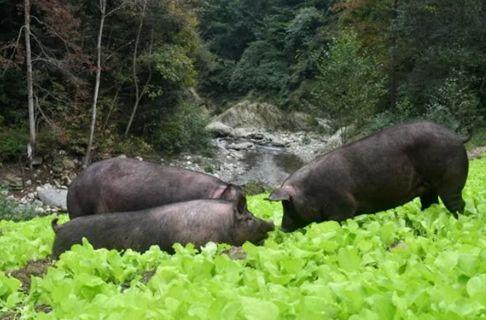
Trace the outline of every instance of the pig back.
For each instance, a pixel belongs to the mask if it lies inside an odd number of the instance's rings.
[[[158,245],[162,250],[173,252],[172,246],[175,242],[183,244],[192,243],[199,247],[210,241],[231,243],[231,232],[234,222],[233,212],[234,204],[228,201],[220,200],[192,200],[143,210],[135,212],[120,212],[86,216],[76,218],[62,225],[55,228],[56,236],[53,247],[53,257],[58,257],[60,253],[70,249],[72,245],[81,243],[83,238],[87,238],[95,249],[102,248],[122,250],[131,249],[141,252],[148,250],[153,245]]]
[[[201,173],[170,166],[164,166],[136,160],[115,158],[96,163],[86,169],[73,182],[68,191],[68,211],[71,218],[84,215],[114,212],[134,211],[187,200],[211,198],[212,194],[225,183],[217,178]]]
[[[461,189],[467,176],[468,162],[462,139],[450,130],[429,121],[419,121],[394,126],[344,146],[319,157],[293,174],[284,184],[292,185],[298,193],[303,206],[313,202],[320,202],[321,208],[330,203],[341,203],[344,198],[351,198],[347,203],[359,213],[374,212],[387,209],[405,203],[430,190],[439,190],[444,183],[456,185]]]

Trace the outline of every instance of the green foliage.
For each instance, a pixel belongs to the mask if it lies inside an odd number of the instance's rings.
[[[196,65],[202,46],[196,29],[198,22],[196,11],[199,7],[198,3],[189,1],[145,1],[147,10],[142,10],[142,2],[116,0],[108,3],[107,11],[111,12],[105,19],[102,42],[102,67],[94,151],[101,153],[108,153],[103,147],[111,147],[109,143],[99,141],[105,136],[97,134],[109,128],[111,137],[118,142],[121,138],[112,136],[123,134],[136,99],[140,99],[130,134],[148,142],[152,140],[153,127],[174,110],[186,99],[185,93],[189,87],[197,86],[198,69]],[[40,1],[32,3],[32,13],[38,19],[32,19],[31,26],[36,38],[31,41],[42,45],[32,45],[34,61],[33,69],[35,82],[34,94],[36,119],[39,140],[37,154],[49,156],[53,145],[77,156],[85,156],[93,92],[96,51],[96,42],[100,17],[99,7],[97,3],[80,4],[72,0],[62,2]],[[20,41],[16,46],[17,36],[23,22],[23,10],[19,11],[13,3],[3,3],[0,12],[2,34],[0,38],[0,115],[10,127],[25,128],[27,123],[27,106],[25,78],[25,51]],[[5,158],[11,161],[12,156],[17,154],[16,136],[11,135],[5,140],[0,129],[0,161]],[[140,26],[140,37],[136,37]],[[134,58],[137,67],[132,66]]]
[[[232,60],[238,60],[241,56],[249,43],[255,40],[255,35],[261,16],[265,9],[265,5],[263,2],[242,0],[210,0],[205,1],[201,16],[201,24],[200,29],[204,38],[208,43],[211,50],[223,59]]]
[[[241,59],[234,69],[229,87],[231,89],[243,93],[247,93],[253,90],[260,92],[277,93],[285,89],[288,79],[286,62],[283,60],[280,52],[274,47],[263,41],[256,41],[251,43],[245,51]]]
[[[154,65],[160,76],[166,81],[183,86],[194,86],[196,77],[197,74],[191,58],[187,56],[188,53],[186,48],[176,45],[167,45],[162,47],[153,54]]]
[[[477,123],[481,123],[483,119],[479,113],[479,99],[464,83],[464,74],[457,74],[459,75],[447,78],[432,96],[426,110],[426,117],[439,123],[442,123],[455,130],[467,128],[470,129]]]
[[[24,266],[28,261],[41,259],[46,257],[50,254],[52,245],[54,238],[50,223],[55,216],[51,215],[44,217],[36,217],[28,221],[17,222],[4,220],[0,220],[0,246],[2,250],[0,254],[0,270],[4,271],[16,269]],[[67,216],[62,216],[62,222],[67,220]]]
[[[330,49],[322,54],[319,64],[319,71],[318,82],[314,92],[314,103],[322,108],[326,112],[332,115],[338,127],[355,122],[359,125],[363,124],[363,120],[371,116],[376,112],[378,102],[386,93],[384,86],[384,75],[380,72],[378,67],[370,58],[363,56],[359,53],[360,45],[354,32],[343,32],[334,42],[331,46]]]
[[[235,61],[219,58],[213,55],[209,54],[204,59],[202,63],[201,69],[202,69],[200,74],[203,81],[200,81],[199,86],[200,89],[215,98],[223,95],[228,94],[228,84],[230,83],[231,79],[235,66]]]
[[[111,134],[107,132],[103,135],[100,147],[105,152],[116,155],[123,154],[127,155],[129,157],[133,157],[141,155],[151,155],[155,153],[152,146],[143,139],[139,137],[134,136],[126,138],[123,138],[115,134]]]
[[[0,220],[20,221],[24,220],[28,220],[39,215],[40,214],[36,213],[33,207],[29,205],[20,205],[12,199],[7,198],[7,191],[0,188]]]
[[[314,7],[305,7],[301,8],[292,21],[287,26],[285,42],[286,50],[293,53],[299,52],[301,47],[308,44],[312,39],[316,30],[322,23],[323,18],[321,13]]]
[[[369,119],[365,132],[370,133],[389,126],[414,119],[427,119],[443,125],[454,131],[459,132],[469,131],[482,123],[484,119],[480,112],[479,103],[479,99],[468,86],[464,84],[463,75],[459,73],[458,75],[446,79],[442,85],[438,87],[430,97],[425,110],[423,111],[417,106],[413,104],[406,93],[400,95],[397,104],[394,109],[389,109],[376,115]]]
[[[29,293],[21,294],[19,281],[9,276],[7,269],[22,267],[29,259],[38,259],[47,255],[53,236],[49,224],[52,217],[38,218],[26,223],[0,222],[2,233],[0,246],[1,267],[0,272],[0,310],[25,319],[143,319],[152,318],[175,319],[394,319],[482,319],[486,310],[485,292],[486,202],[486,159],[471,161],[471,171],[465,190],[466,212],[456,220],[442,205],[435,205],[421,213],[418,200],[385,212],[355,217],[340,224],[332,221],[310,225],[303,230],[288,234],[277,230],[260,246],[244,243],[245,260],[232,260],[226,253],[228,245],[209,243],[199,252],[191,246],[175,245],[175,254],[171,256],[154,247],[142,255],[129,250],[124,253],[104,249],[94,250],[87,241],[62,255],[43,277],[33,277]],[[249,207],[256,215],[281,221],[281,204],[264,200],[265,194],[249,198]],[[20,233],[27,236],[28,241],[16,239]]]
[[[0,162],[5,161],[17,161],[22,154],[26,154],[26,147],[28,139],[27,133],[24,130],[17,128],[2,127],[0,120]]]
[[[476,147],[486,146],[486,127],[480,127],[475,129],[474,129],[471,141],[468,142],[467,147],[469,149]]]
[[[195,152],[201,152],[208,151],[210,144],[210,134],[204,129],[208,121],[207,117],[200,107],[189,104],[182,104],[179,108],[165,118],[156,128],[151,143],[157,149],[170,154],[180,153],[184,151]]]
[[[363,134],[370,134],[390,126],[400,123],[408,121],[414,119],[420,118],[420,116],[416,111],[409,100],[405,96],[405,98],[399,100],[396,106],[393,110],[387,110],[383,112],[377,114],[369,119],[367,124],[363,131]]]
[[[223,72],[204,72],[201,79],[202,87],[212,97],[216,94],[227,96],[242,96],[252,93],[283,104],[289,104],[294,90],[299,88],[303,81],[314,78],[317,72],[316,55],[327,43],[327,32],[322,29],[327,22],[327,14],[330,5],[329,1],[321,2],[298,0],[292,1],[278,0],[266,2],[246,0],[223,1],[219,0],[208,0],[203,8],[200,28],[210,50],[216,57],[213,61],[224,61],[224,65],[229,67]],[[231,81],[227,83],[228,74],[231,74]],[[214,62],[210,62],[212,66],[209,70],[214,70]],[[297,98],[292,102],[298,103]]]
[[[20,281],[14,278],[8,276],[2,271],[0,271],[0,316],[4,309],[11,309],[21,302],[25,297],[19,290],[21,285]]]
[[[408,1],[318,0],[215,0],[147,1],[146,11],[142,10],[142,2],[115,0],[108,4],[108,11],[118,8],[106,18],[102,44],[102,68],[96,133],[110,130],[111,137],[123,133],[135,103],[137,91],[142,94],[130,133],[147,142],[157,141],[163,129],[158,127],[187,101],[187,90],[197,88],[201,97],[210,97],[217,104],[244,98],[269,101],[287,109],[298,109],[335,119],[338,126],[369,121],[372,127],[381,127],[413,117],[427,118],[461,130],[484,125],[486,110],[486,16],[483,2],[478,0]],[[40,139],[37,150],[42,155],[48,155],[53,145],[82,157],[86,148],[92,98],[94,64],[100,13],[96,2],[80,3],[69,1],[34,1],[31,6],[36,19],[32,19],[34,68],[36,113],[36,125]],[[25,128],[27,120],[25,73],[25,50],[17,38],[23,23],[22,14],[13,1],[0,1],[0,10],[0,117],[8,128]],[[21,152],[28,136],[3,127],[0,131],[0,161],[14,161]],[[105,153],[103,147],[111,144],[96,140],[95,152]],[[136,50],[134,46],[140,26],[141,31]],[[135,57],[137,67],[131,66]]]

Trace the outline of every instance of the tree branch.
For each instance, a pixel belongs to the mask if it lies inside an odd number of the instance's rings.
[[[18,47],[22,33],[22,32],[25,27],[25,25],[23,25],[19,30],[19,31],[15,44],[13,51],[8,61],[12,61],[14,57]],[[7,63],[5,69],[4,67],[4,71],[2,72],[2,76],[3,78],[6,72],[9,68],[9,63]]]

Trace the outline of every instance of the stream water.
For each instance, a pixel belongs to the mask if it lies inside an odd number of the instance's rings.
[[[303,165],[305,164],[297,155],[290,153],[283,147],[276,147],[265,145],[261,145],[255,144],[251,149],[238,150],[239,158],[236,165],[240,167],[240,173],[234,176],[231,182],[241,185],[251,182],[259,182],[265,185],[273,187],[279,186],[288,176]],[[218,146],[227,152],[231,152],[228,147],[232,141],[219,141]]]

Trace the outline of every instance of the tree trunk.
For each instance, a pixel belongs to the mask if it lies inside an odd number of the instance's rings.
[[[101,72],[101,56],[102,48],[101,46],[104,23],[106,15],[106,0],[100,0],[100,11],[101,13],[100,24],[97,41],[97,59],[96,78],[94,92],[92,110],[92,114],[90,131],[88,145],[85,157],[83,162],[83,166],[86,167],[89,165],[91,157],[91,153],[94,137],[94,133],[96,124],[97,108],[97,103],[99,91]]]
[[[132,64],[132,71],[133,79],[135,87],[135,101],[130,118],[124,134],[126,138],[129,132],[141,99],[142,98],[139,87],[138,83],[137,70],[136,71],[137,64],[136,62],[137,58],[137,54],[140,37],[143,25],[143,21],[144,19],[147,2],[147,0],[144,0],[143,3],[140,21],[136,38],[133,55]]]
[[[36,144],[35,116],[34,111],[33,88],[32,65],[32,59],[30,37],[30,0],[24,0],[24,8],[25,30],[26,63],[27,71],[27,83],[28,103],[29,125],[30,136],[29,143],[27,147],[27,153],[29,161],[29,165],[32,170],[32,163],[35,152]]]
[[[394,0],[392,10],[392,19],[391,33],[390,60],[390,79],[391,79],[389,95],[390,109],[395,109],[397,101],[398,89],[398,83],[396,66],[397,64],[397,40],[396,27],[394,24],[396,23],[398,6],[398,0]]]

